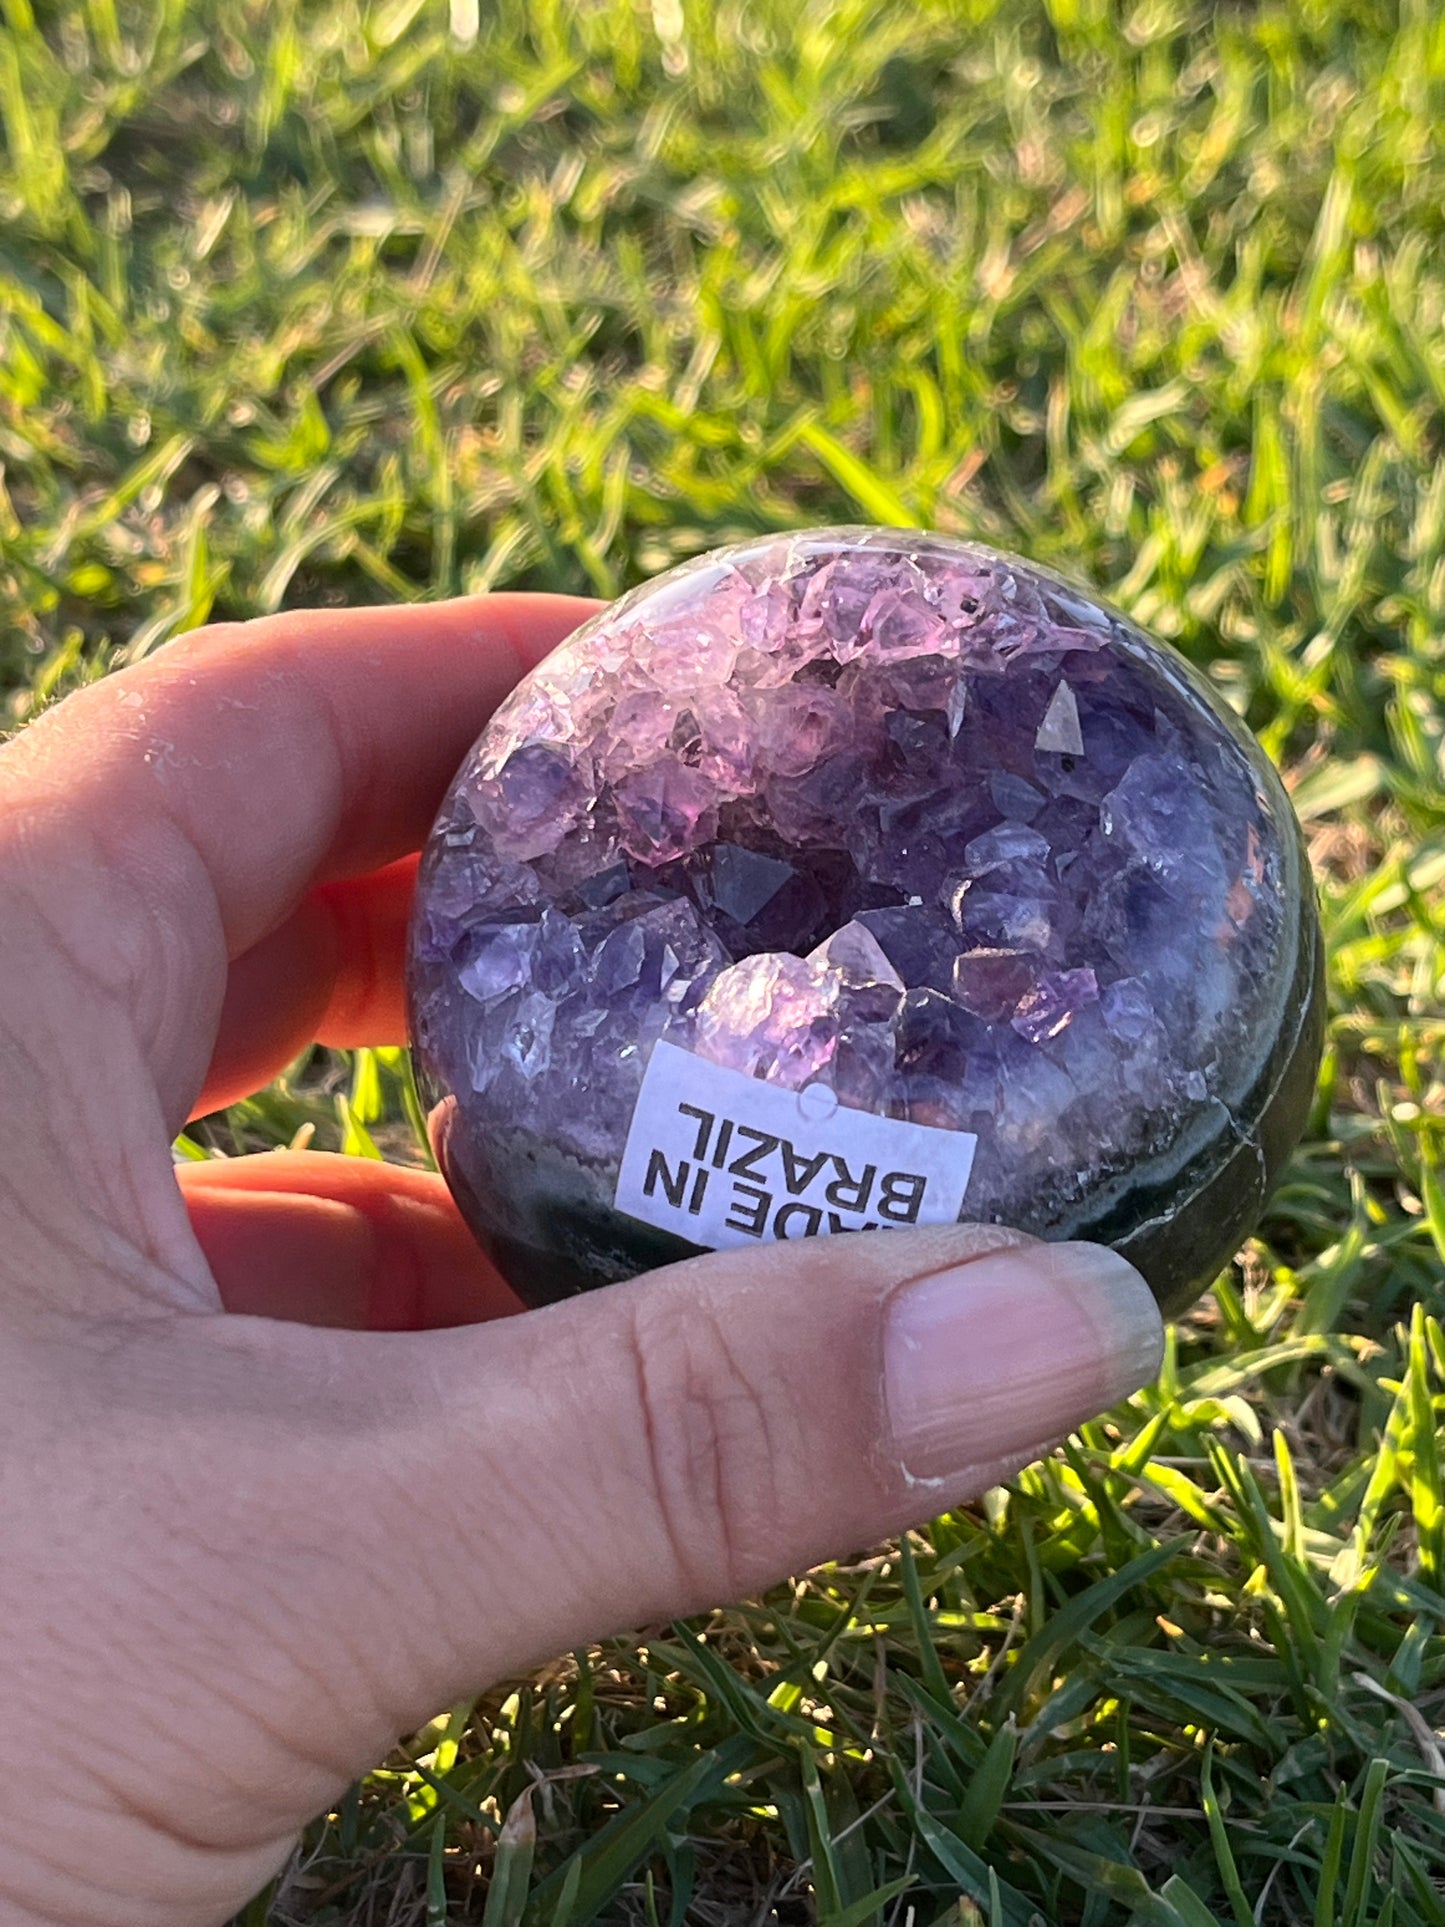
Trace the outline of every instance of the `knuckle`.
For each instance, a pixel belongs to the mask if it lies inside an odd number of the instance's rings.
[[[799,1442],[789,1436],[790,1404],[760,1354],[744,1357],[719,1318],[705,1306],[661,1292],[640,1294],[627,1324],[646,1448],[645,1474],[661,1540],[681,1594],[698,1606],[743,1595],[776,1576],[773,1567]]]

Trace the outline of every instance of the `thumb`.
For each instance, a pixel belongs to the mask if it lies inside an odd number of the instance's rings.
[[[1156,1374],[1162,1351],[1162,1322],[1148,1287],[1126,1262],[1102,1246],[1031,1243],[993,1227],[857,1234],[706,1256],[632,1282],[485,1327],[405,1338],[412,1362],[424,1356],[435,1413],[415,1434],[406,1528],[390,1552],[394,1567],[425,1568],[448,1635],[433,1673],[405,1683],[408,1717],[421,1718],[486,1677],[507,1675],[599,1635],[738,1598],[823,1559],[861,1548],[987,1488]],[[375,1546],[375,1498],[364,1479],[338,1482],[368,1544]]]
[[[824,1238],[706,1257],[537,1312],[432,1332],[357,1333],[253,1316],[185,1313],[87,1326],[71,1359],[47,1332],[5,1352],[7,1416],[31,1447],[6,1518],[19,1558],[0,1563],[0,1606],[19,1652],[47,1656],[0,1724],[0,1766],[57,1745],[67,1787],[100,1791],[88,1819],[103,1877],[73,1898],[66,1917],[111,1923],[222,1920],[283,1856],[291,1831],[441,1705],[602,1634],[736,1598],[825,1558],[864,1547],[989,1485],[1152,1375],[1161,1356],[1161,1320],[1143,1280],[1111,1251],[958,1226]],[[59,1836],[28,1813],[24,1865],[0,1852],[0,1890],[62,1863]],[[390,1223],[391,1244],[359,1244],[359,1263],[436,1228],[426,1213]],[[107,1707],[103,1745],[85,1719],[56,1709]]]
[[[707,1256],[535,1312],[434,1332],[356,1333],[239,1314],[148,1323],[87,1361],[87,1381],[108,1416],[101,1441],[60,1435],[93,1492],[75,1546],[48,1547],[66,1580],[36,1595],[47,1626],[57,1596],[86,1624],[79,1644],[104,1692],[130,1626],[134,1673],[166,1682],[115,1724],[132,1758],[171,1759],[154,1730],[155,1705],[202,1708],[211,1753],[227,1770],[149,1780],[156,1825],[183,1840],[188,1880],[246,1879],[258,1882],[292,1829],[439,1707],[599,1636],[738,1598],[823,1559],[863,1548],[994,1484],[1157,1371],[1163,1331],[1150,1291],[1127,1263],[1101,1246],[1033,1243],[994,1227],[958,1227],[829,1237]],[[75,1571],[105,1574],[104,1587],[70,1584]]]

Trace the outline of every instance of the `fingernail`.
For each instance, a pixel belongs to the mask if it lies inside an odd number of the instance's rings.
[[[1163,1340],[1161,1317],[1150,1290],[1132,1266],[1108,1248],[1084,1243],[1037,1244],[1000,1250],[898,1287],[886,1309],[884,1357],[886,1402],[895,1448],[910,1477],[942,1481],[1002,1460],[1022,1460],[1151,1380],[1160,1368]]]

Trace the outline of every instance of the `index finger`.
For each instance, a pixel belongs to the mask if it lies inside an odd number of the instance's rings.
[[[36,906],[78,988],[101,982],[128,1016],[152,1070],[168,1121],[183,1122],[207,1069],[229,962],[282,922],[312,884],[377,868],[418,847],[465,751],[514,680],[598,608],[592,601],[556,595],[502,593],[436,605],[293,613],[201,632],[67,699],[0,753],[0,865],[10,886]],[[25,999],[56,987],[10,981],[0,997]]]

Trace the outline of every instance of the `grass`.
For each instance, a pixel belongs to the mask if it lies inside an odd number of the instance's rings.
[[[805,1924],[852,1927],[1302,1923],[1322,1927],[1438,1927],[1445,1919],[1445,1544],[1440,1427],[1445,1390],[1445,256],[1445,26],[1428,0],[1275,0],[1218,9],[1188,0],[490,0],[3,0],[0,35],[0,693],[10,720],[203,620],[311,603],[408,600],[504,584],[613,592],[675,558],[753,530],[859,518],[976,533],[1080,570],[1207,667],[1284,766],[1314,850],[1330,944],[1331,1038],[1311,1130],[1258,1236],[1175,1337],[1161,1381],[981,1505],[747,1605],[581,1654],[451,1712],[347,1796],[244,1923]],[[295,1140],[415,1157],[396,1053],[307,1060],[267,1093],[196,1130],[195,1153]]]

